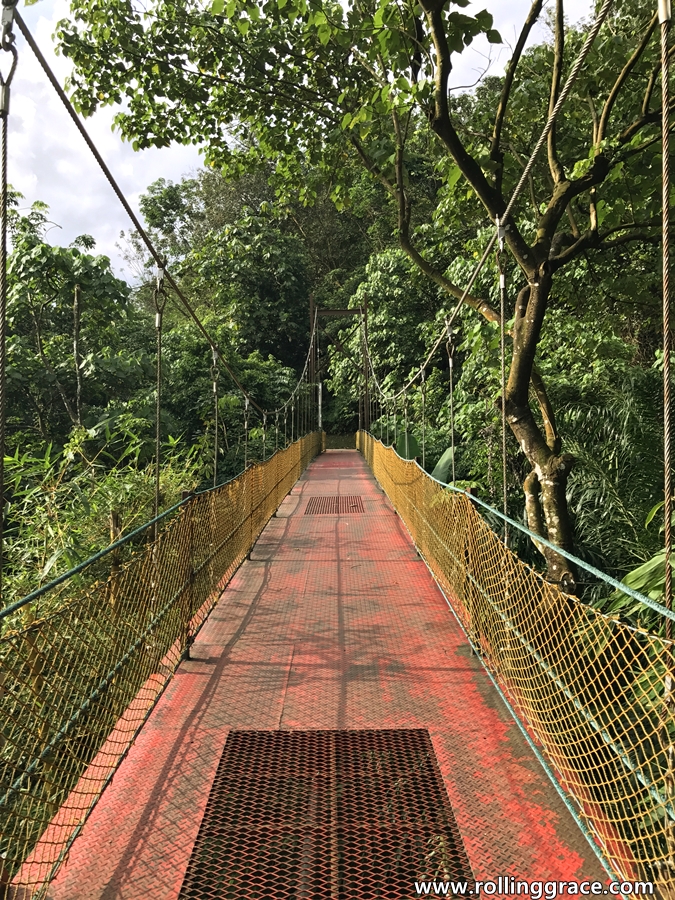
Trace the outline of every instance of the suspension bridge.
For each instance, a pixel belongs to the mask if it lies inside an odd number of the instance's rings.
[[[494,236],[419,371],[401,391],[388,396],[374,371],[363,321],[363,397],[354,450],[329,450],[322,426],[317,310],[312,312],[310,347],[299,382],[277,409],[264,409],[238,380],[136,217],[13,5],[4,4],[2,47],[13,55],[13,69],[2,80],[2,208],[6,220],[8,95],[17,55],[11,27],[16,22],[159,267],[154,294],[157,317],[157,480],[160,473],[162,315],[170,288],[210,346],[218,418],[218,367],[224,368],[242,393],[246,442],[250,415],[260,416],[262,451],[236,478],[193,493],[161,513],[157,486],[154,518],[55,580],[0,610],[0,897],[78,900],[249,898],[402,898],[452,892],[507,896],[545,894],[631,894],[652,886],[665,899],[675,890],[675,716],[672,701],[671,603],[662,606],[555,547],[574,566],[664,617],[664,638],[603,614],[526,565],[508,548],[507,532],[517,528],[547,546],[503,509],[495,510],[453,483],[440,483],[425,471],[423,419],[421,464],[396,452],[396,405],[418,381],[424,398],[425,368],[450,333],[453,318],[495,245],[501,251],[506,220],[612,2],[605,0]],[[6,227],[0,244],[0,387],[5,379]],[[500,278],[502,383],[504,393],[504,280]],[[4,420],[0,428],[0,494],[4,448]],[[670,353],[666,343],[664,380],[668,388]],[[670,487],[666,483],[666,524],[670,523]]]

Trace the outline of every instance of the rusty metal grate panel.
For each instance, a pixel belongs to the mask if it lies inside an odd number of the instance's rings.
[[[305,510],[305,515],[364,513],[363,499],[359,496],[316,496],[309,499],[307,506]]]
[[[366,900],[372,898],[399,900],[416,897],[415,881],[473,880],[470,868],[427,730],[270,732],[234,731],[228,737],[178,900],[264,900]]]

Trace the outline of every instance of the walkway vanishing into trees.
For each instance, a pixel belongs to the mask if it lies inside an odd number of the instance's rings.
[[[672,885],[672,788],[670,747],[675,721],[660,689],[672,652],[670,642],[603,615],[544,579],[518,559],[477,510],[475,497],[442,484],[365,431],[356,435],[360,451],[322,451],[322,436],[315,431],[224,485],[187,498],[122,564],[109,552],[107,575],[78,589],[55,611],[36,609],[34,624],[7,631],[1,641],[3,722],[1,823],[7,897],[98,898],[414,897],[416,881],[511,878],[655,881],[666,893]]]
[[[190,496],[71,571],[0,611],[0,894],[12,900],[122,898],[410,898],[420,894],[420,882],[486,882],[484,894],[514,894],[508,880],[654,882],[665,898],[675,890],[675,717],[670,590],[670,353],[667,152],[664,179],[665,592],[666,607],[619,584],[506,515],[489,507],[457,486],[442,484],[382,440],[385,425],[402,397],[407,428],[406,392],[419,380],[424,410],[426,365],[450,335],[452,321],[495,246],[502,249],[512,208],[612,4],[604,0],[519,181],[471,278],[418,371],[401,390],[388,396],[372,368],[364,323],[362,424],[369,426],[369,380],[380,394],[380,439],[360,429],[356,451],[322,453],[323,442],[315,315],[305,368],[290,396],[274,408],[261,406],[241,383],[140,224],[23,23],[19,26],[157,264],[156,513],[159,507],[162,317],[168,284],[212,351],[216,430],[220,365],[243,395],[244,470],[238,477],[213,487]],[[660,613],[666,623],[665,639],[602,614],[521,562],[508,547],[506,526],[527,532],[537,545]],[[0,394],[5,386],[7,127],[9,87],[16,63],[12,3],[4,4],[2,46],[15,60],[2,85],[0,203],[5,218],[0,253]],[[659,13],[664,41],[664,148],[669,130],[667,12]],[[253,410],[260,420],[261,459],[249,465],[249,417]],[[501,397],[505,397],[505,285],[500,276]],[[0,492],[3,496],[4,426],[0,401]]]
[[[48,895],[56,900],[80,898],[259,897],[414,897],[414,880],[472,877],[488,879],[498,874],[546,879],[606,879],[606,875],[491,682],[401,522],[357,451],[328,451],[314,461],[272,518],[194,640],[190,660],[183,661],[60,869]],[[428,774],[415,784],[415,766],[439,767],[446,796],[435,796]],[[324,753],[312,740],[321,735],[337,742],[337,769],[324,768]],[[373,739],[372,747],[339,747],[349,734]],[[53,827],[37,846],[32,859],[55,848]],[[28,862],[18,879],[37,875],[40,867]],[[368,765],[369,753],[377,756],[380,783]],[[244,753],[236,763],[230,748],[243,740]],[[447,832],[457,845],[435,845]]]

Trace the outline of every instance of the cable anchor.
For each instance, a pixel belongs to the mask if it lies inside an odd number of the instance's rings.
[[[505,246],[505,237],[507,229],[506,225],[502,224],[504,220],[497,216],[495,218],[495,223],[497,230],[497,235],[499,251],[503,253]]]
[[[214,394],[217,393],[218,384],[220,372],[217,364],[218,360],[216,351],[212,349],[212,358],[213,362],[210,368],[210,375],[213,385],[213,390]]]
[[[10,100],[10,88],[18,62],[18,52],[15,45],[15,37],[13,30],[16,1],[10,2],[3,0],[0,21],[1,32],[0,37],[0,48],[12,54],[12,62],[7,76],[0,75],[0,118],[8,117]]]

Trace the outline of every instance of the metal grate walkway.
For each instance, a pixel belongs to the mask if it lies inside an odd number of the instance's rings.
[[[327,451],[312,464],[271,521],[197,637],[191,661],[184,662],[76,841],[48,896],[54,900],[178,900],[213,786],[227,781],[227,770],[219,767],[230,732],[401,732],[428,732],[454,818],[475,878],[484,880],[506,875],[547,881],[583,878],[606,880],[606,876],[502,704],[405,531],[356,451]],[[413,898],[413,884],[378,883],[383,871],[374,866],[370,885],[366,871],[358,889],[350,890],[343,878],[326,896],[349,900],[365,897]],[[310,501],[320,497],[361,497],[364,514],[304,515]],[[221,895],[251,900],[259,894],[244,887]],[[267,885],[265,898],[292,896]],[[343,848],[340,866],[350,865]],[[187,891],[182,896],[212,896]]]

